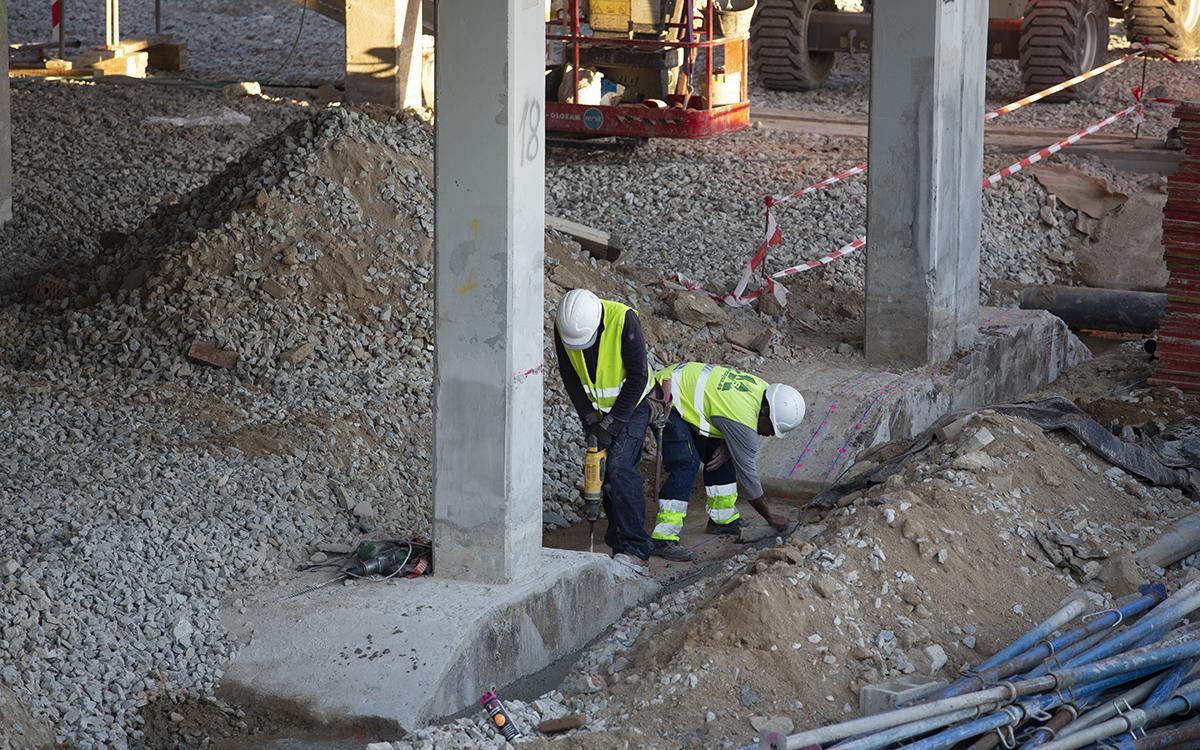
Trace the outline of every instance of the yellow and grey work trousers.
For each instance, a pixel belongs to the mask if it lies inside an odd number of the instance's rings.
[[[651,537],[656,540],[678,541],[683,525],[689,497],[697,473],[724,441],[720,439],[702,436],[684,422],[677,412],[672,411],[664,428],[663,441],[663,469],[668,474],[658,494],[659,510]],[[736,508],[737,493],[736,473],[732,460],[728,460],[714,471],[705,470],[704,477],[708,516],[713,523],[723,525],[736,521],[740,516]]]

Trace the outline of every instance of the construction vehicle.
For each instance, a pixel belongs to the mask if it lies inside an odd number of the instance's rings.
[[[1023,85],[1027,93],[1037,92],[1104,63],[1109,43],[1109,17],[1124,18],[1129,41],[1147,41],[1164,46],[1174,57],[1192,57],[1200,50],[1200,0],[990,0],[987,50],[989,59],[1018,59]],[[751,29],[751,57],[756,81],[771,89],[801,91],[821,88],[833,67],[836,53],[866,53],[871,49],[871,0],[864,0],[862,12],[839,11],[834,0],[759,0]],[[1052,100],[1089,100],[1095,96],[1103,82],[1097,77],[1057,94]]]

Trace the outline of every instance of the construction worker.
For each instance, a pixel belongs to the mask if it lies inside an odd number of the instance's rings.
[[[649,406],[644,399],[650,388],[645,342],[636,310],[618,302],[602,300],[589,290],[575,289],[563,296],[556,318],[555,340],[558,368],[567,393],[588,436],[595,436],[599,447],[607,450],[602,506],[609,521],[605,539],[615,559],[644,571],[654,546],[645,528],[645,495],[639,467],[649,417]]]
[[[760,437],[783,435],[800,425],[805,413],[805,400],[795,388],[784,384],[771,384],[753,375],[722,366],[693,362],[673,365],[655,373],[652,379],[671,409],[663,434],[662,461],[668,475],[658,494],[659,510],[651,537],[655,540],[654,555],[681,562],[694,558],[694,553],[678,544],[696,471],[703,465],[708,517],[706,533],[738,535],[743,524],[736,507],[739,485],[753,508],[772,526],[783,532],[788,525],[765,504],[757,460]]]

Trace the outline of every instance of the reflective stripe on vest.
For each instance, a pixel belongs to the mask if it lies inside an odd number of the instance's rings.
[[[605,413],[609,412],[615,404],[625,381],[626,373],[622,353],[622,338],[627,314],[632,308],[618,302],[602,300],[603,314],[603,329],[599,337],[597,357],[596,376],[593,380],[588,370],[583,350],[567,349],[568,358],[593,406]],[[653,381],[648,377],[646,387],[638,401],[639,404],[653,386]]]
[[[710,422],[715,417],[723,417],[745,425],[757,431],[762,400],[768,385],[764,380],[753,375],[721,366],[693,362],[673,365],[655,373],[652,379],[655,384],[671,379],[674,405],[686,423],[694,427],[702,436],[721,438],[723,433]]]

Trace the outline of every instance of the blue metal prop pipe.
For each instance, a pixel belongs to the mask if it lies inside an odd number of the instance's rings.
[[[1180,713],[1192,710],[1194,706],[1200,705],[1200,681],[1192,681],[1179,690],[1171,699],[1157,706],[1147,709],[1137,708],[1107,721],[1065,737],[1061,737],[1042,746],[1042,750],[1077,750],[1100,740],[1147,726],[1161,719]]]
[[[977,671],[989,670],[1012,658],[1022,654],[1083,613],[1087,606],[1087,600],[1082,597],[1076,597],[1029,631],[1021,636],[1006,647],[978,665]]]
[[[1149,637],[1160,630],[1164,632],[1189,613],[1200,607],[1200,581],[1193,581],[1185,586],[1126,630],[1074,657],[1067,662],[1068,667],[1080,666],[1124,651],[1143,639]]]
[[[1028,718],[1042,714],[1065,703],[1099,694],[1113,687],[1140,679],[1162,668],[1148,667],[1097,680],[1071,690],[1066,694],[1060,691],[1042,695],[1005,707],[994,713],[971,722],[951,728],[941,733],[906,746],[906,750],[941,750],[990,731],[1009,726],[1014,728]]]
[[[1142,587],[1143,595],[1115,609],[1099,613],[1085,623],[1051,640],[1041,642],[1018,656],[1005,660],[989,668],[981,666],[974,675],[959,679],[933,696],[934,699],[948,698],[980,689],[1012,675],[1023,673],[1035,668],[1051,656],[1058,656],[1060,661],[1070,657],[1066,650],[1078,643],[1085,643],[1094,636],[1104,637],[1104,633],[1117,624],[1132,619],[1161,602],[1165,597],[1165,588],[1160,585]]]

